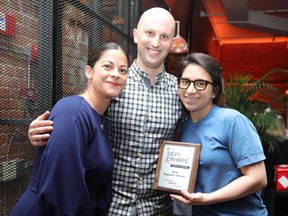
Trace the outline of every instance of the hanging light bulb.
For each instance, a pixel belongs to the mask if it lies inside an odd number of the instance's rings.
[[[187,42],[186,41],[183,37],[181,37],[179,33],[180,25],[180,21],[175,21],[175,22],[177,25],[177,33],[173,40],[172,45],[170,49],[170,53],[180,54],[185,53],[187,53],[189,51]]]

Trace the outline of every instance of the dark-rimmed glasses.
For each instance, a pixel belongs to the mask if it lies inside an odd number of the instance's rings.
[[[197,79],[199,80],[194,80],[194,81],[184,78],[179,78],[178,80],[179,88],[183,89],[187,89],[190,85],[192,83],[194,84],[194,88],[198,91],[202,91],[206,89],[207,85],[209,84],[213,85],[213,83],[209,81],[205,80]]]

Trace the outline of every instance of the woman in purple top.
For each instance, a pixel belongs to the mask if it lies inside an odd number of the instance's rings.
[[[120,46],[114,43],[107,43],[96,48],[89,56],[88,62],[85,68],[85,73],[87,80],[87,87],[82,94],[66,97],[58,101],[52,110],[49,119],[53,121],[53,130],[49,139],[47,146],[39,148],[36,157],[32,178],[28,187],[12,211],[11,216],[36,216],[47,215],[51,216],[76,215],[94,216],[105,215],[105,211],[109,208],[111,202],[112,192],[111,182],[113,166],[113,156],[108,134],[108,128],[103,125],[102,116],[109,105],[112,98],[120,94],[126,85],[128,66],[126,54]]]

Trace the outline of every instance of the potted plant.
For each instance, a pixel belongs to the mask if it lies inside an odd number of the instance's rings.
[[[226,82],[224,92],[227,106],[239,111],[251,120],[251,121],[255,126],[258,132],[263,145],[264,150],[268,151],[268,153],[277,153],[279,142],[283,142],[286,136],[284,122],[280,114],[283,109],[287,108],[287,104],[284,102],[285,96],[280,94],[278,89],[269,84],[269,78],[272,74],[281,72],[282,73],[288,73],[288,70],[281,69],[273,70],[266,74],[261,78],[255,81],[252,80],[252,74],[233,73]]]

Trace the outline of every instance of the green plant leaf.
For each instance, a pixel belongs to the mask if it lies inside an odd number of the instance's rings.
[[[288,109],[283,107],[284,103],[283,104],[284,97],[280,93],[278,89],[269,84],[269,77],[275,73],[288,73],[288,70],[280,69],[276,69],[271,71],[266,74],[261,78],[255,81],[252,80],[252,74],[237,73],[233,73],[225,83],[224,93],[226,100],[226,105],[229,107],[237,110],[249,118],[254,125],[258,132],[262,143],[264,148],[267,149],[271,153],[276,153],[278,150],[278,143],[284,141],[282,135],[280,134],[268,132],[278,123],[277,114],[278,116],[282,109]],[[278,109],[272,109],[270,104],[277,104]],[[271,109],[269,113],[264,110],[268,108]]]

